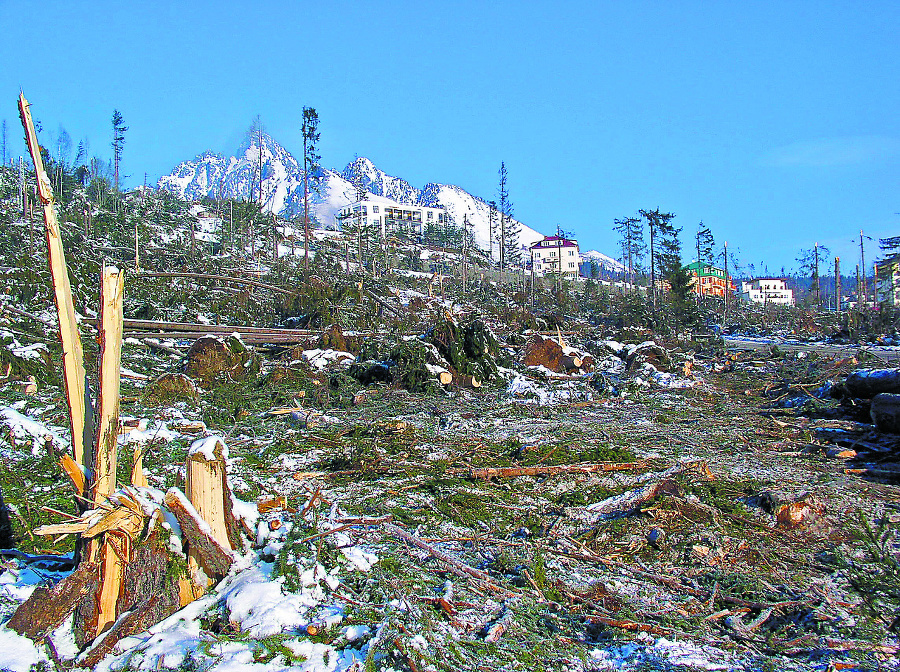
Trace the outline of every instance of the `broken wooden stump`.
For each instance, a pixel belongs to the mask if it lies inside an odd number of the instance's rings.
[[[879,430],[886,433],[900,434],[900,394],[883,392],[874,396],[872,400],[870,412],[873,421]]]
[[[230,549],[238,548],[241,544],[241,532],[232,511],[232,497],[227,478],[227,449],[220,437],[209,437],[194,441],[187,456],[185,494],[202,518],[211,528],[216,539],[224,546]]]

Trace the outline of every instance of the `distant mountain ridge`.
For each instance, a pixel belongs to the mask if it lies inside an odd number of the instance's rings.
[[[206,152],[190,160],[179,163],[171,173],[160,178],[157,187],[192,201],[202,198],[259,198],[260,153],[262,157],[262,194],[266,209],[287,218],[301,214],[303,209],[303,165],[270,136],[265,133],[248,137],[234,157]],[[477,245],[486,251],[490,248],[489,207],[488,202],[454,185],[429,182],[420,190],[402,178],[391,176],[377,168],[368,158],[358,157],[339,173],[329,169],[320,169],[320,193],[309,192],[311,216],[321,226],[334,226],[336,213],[357,199],[357,184],[369,193],[402,203],[445,208],[457,226],[462,227],[466,217]],[[537,231],[520,223],[519,242],[525,248],[544,237]]]

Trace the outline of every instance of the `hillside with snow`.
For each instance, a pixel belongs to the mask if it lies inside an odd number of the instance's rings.
[[[608,271],[617,272],[624,272],[625,268],[621,262],[607,255],[595,250],[589,250],[591,251],[582,252],[581,255],[582,259],[587,262],[594,261],[598,264],[597,265]]]
[[[210,152],[203,153],[192,160],[181,162],[171,173],[160,178],[157,187],[191,201],[203,198],[259,199],[260,181],[265,209],[286,218],[291,218],[303,213],[303,165],[269,135],[248,138],[234,156],[228,157]],[[445,208],[456,225],[462,227],[466,218],[476,243],[487,251],[490,246],[489,205],[486,201],[452,184],[428,183],[420,190],[401,178],[389,175],[379,169],[367,158],[359,157],[340,172],[320,168],[318,193],[310,189],[311,218],[321,227],[331,228],[336,226],[335,214],[357,199],[358,187],[371,194],[406,204]],[[538,231],[518,222],[520,244],[525,248],[544,236]]]

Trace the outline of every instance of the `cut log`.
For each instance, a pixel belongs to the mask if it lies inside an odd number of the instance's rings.
[[[482,387],[482,382],[474,376],[468,375],[456,375],[453,380],[460,387],[472,389],[478,389]]]
[[[843,386],[849,397],[869,399],[880,393],[900,393],[900,368],[892,368],[888,369],[868,369],[855,371],[848,376]]]
[[[886,393],[878,393],[872,400],[870,412],[873,421],[880,431],[888,433],[900,434],[900,394]]]
[[[560,365],[565,371],[569,371],[581,369],[583,363],[583,359],[575,355],[563,355],[559,361]]]
[[[6,625],[10,629],[33,640],[38,640],[59,627],[84,598],[96,592],[99,585],[99,564],[82,562],[75,571],[51,588],[37,587],[27,601],[19,606]]]
[[[428,371],[434,375],[438,383],[443,386],[449,385],[453,380],[453,376],[451,372],[445,368],[439,365],[425,364]]]

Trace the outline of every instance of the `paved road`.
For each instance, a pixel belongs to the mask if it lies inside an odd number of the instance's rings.
[[[877,346],[839,345],[833,345],[814,343],[802,343],[770,338],[757,338],[753,339],[741,338],[732,338],[725,336],[725,342],[726,348],[734,350],[767,350],[775,343],[781,351],[794,352],[798,351],[817,352],[830,355],[849,357],[856,354],[861,350],[870,353],[876,357],[894,365],[900,365],[900,349]]]

